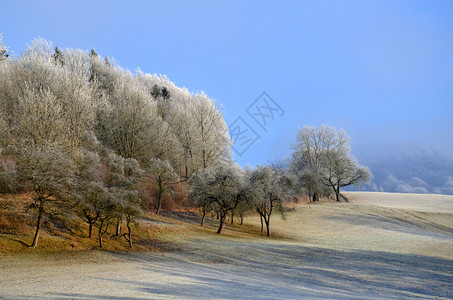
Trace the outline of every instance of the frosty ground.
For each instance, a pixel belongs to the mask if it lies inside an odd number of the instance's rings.
[[[151,253],[92,251],[51,254],[36,254],[6,255],[0,258],[0,297],[10,298],[69,299],[142,299],[179,298],[190,299],[201,298],[256,299],[303,298],[330,299],[361,299],[392,298],[453,299],[453,196],[373,193],[348,193],[349,203],[321,203],[296,206],[282,219],[275,214],[270,224],[275,238],[255,237],[249,234],[232,235],[234,227],[224,237],[213,234],[182,234],[173,236],[172,240],[177,246],[175,250]],[[259,218],[249,217],[245,220],[249,225],[259,226]],[[185,226],[171,223],[159,226]]]

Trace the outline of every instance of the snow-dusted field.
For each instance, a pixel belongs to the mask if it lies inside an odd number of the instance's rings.
[[[385,195],[366,194],[354,195],[354,203],[323,203],[298,206],[283,219],[275,214],[271,222],[272,230],[280,238],[271,240],[264,238],[242,237],[220,237],[212,235],[181,237],[180,244],[184,251],[160,253],[115,253],[99,251],[41,256],[32,254],[0,257],[0,295],[7,298],[130,299],[218,298],[237,299],[298,299],[306,297],[314,299],[399,299],[404,298],[453,299],[453,215],[451,211],[439,212],[419,211],[424,197],[419,196],[415,211],[411,210],[405,195],[398,195],[404,209],[381,204],[389,200],[382,199]],[[439,199],[437,205],[450,207],[452,201]],[[252,217],[246,221],[258,225],[259,219]],[[374,198],[381,206],[370,205]]]
[[[344,194],[354,202],[361,204],[369,204],[393,208],[400,208],[409,210],[429,212],[453,213],[453,195],[423,194],[407,194],[395,193],[373,192],[374,193],[366,192],[345,192]]]

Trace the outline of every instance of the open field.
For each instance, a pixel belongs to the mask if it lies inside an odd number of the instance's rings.
[[[396,193],[374,192],[373,193],[367,192],[346,192],[344,193],[353,203],[368,204],[392,208],[398,208],[415,211],[449,213],[453,213],[453,195],[423,194],[406,194]]]
[[[6,298],[133,299],[188,298],[268,299],[283,298],[292,299],[305,297],[320,299],[399,299],[403,298],[436,299],[453,299],[453,196],[388,194],[382,193],[346,193],[352,203],[320,203],[297,206],[290,210],[284,220],[275,214],[271,221],[272,239],[259,235],[259,217],[248,217],[244,226],[227,226],[226,237],[214,234],[215,220],[210,220],[206,227],[200,228],[196,219],[170,216],[157,222],[150,222],[162,236],[162,243],[172,244],[171,251],[151,252],[74,251],[56,254],[25,253],[18,255],[5,255],[0,258],[0,295]]]

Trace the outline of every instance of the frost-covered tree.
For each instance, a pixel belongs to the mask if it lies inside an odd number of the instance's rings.
[[[269,166],[258,166],[258,168],[251,173],[251,182],[254,187],[254,192],[256,193],[255,200],[255,206],[256,210],[260,216],[262,223],[263,219],[266,226],[267,236],[271,236],[270,229],[270,221],[272,214],[275,210],[283,212],[283,201],[289,198],[292,186],[292,181],[290,177],[284,174],[284,170],[280,170]]]
[[[26,87],[34,91],[45,90],[50,90],[53,94],[58,88],[59,84],[60,68],[55,63],[54,59],[52,58],[53,48],[52,42],[39,38],[32,41],[31,45],[28,45],[28,49],[23,53],[17,61],[17,65],[14,71],[15,75],[10,79],[14,80],[15,87],[19,92]]]
[[[199,173],[192,176],[189,181],[191,188],[189,196],[189,200],[193,205],[201,210],[202,217],[201,218],[201,226],[203,226],[206,215],[215,208],[215,203],[211,193],[212,192],[209,187],[210,182],[214,182],[214,176],[212,170],[206,169]]]
[[[125,217],[128,231],[124,236],[128,241],[131,248],[132,246],[132,226],[135,222],[135,218],[141,214],[140,201],[141,203],[141,193],[138,187],[138,184],[143,178],[144,173],[137,161],[132,158],[126,158],[113,154],[109,154],[106,159],[108,169],[108,173],[106,179],[106,186],[111,199],[113,202],[115,207],[113,216],[117,219],[117,228],[116,235],[120,234],[119,229],[121,220]]]
[[[15,162],[4,159],[2,153],[3,151],[0,147],[0,193],[10,193],[15,191],[17,182],[16,183],[17,176]]]
[[[199,162],[199,168],[203,168],[203,169],[216,164],[221,160],[229,157],[229,148],[232,144],[228,135],[228,130],[218,106],[204,94],[196,94],[191,101],[191,113],[194,119],[195,124],[196,152],[195,156],[196,156]]]
[[[117,235],[120,235],[119,228],[121,219],[125,219],[128,231],[123,235],[132,247],[132,227],[135,222],[135,218],[141,213],[140,204],[140,192],[137,187],[138,182],[142,179],[143,174],[136,160],[132,159],[125,159],[120,156],[113,154],[109,154],[103,160],[95,153],[85,151],[78,156],[77,161],[78,168],[77,173],[77,188],[79,201],[76,209],[78,214],[89,226],[89,231],[88,236],[91,237],[92,231],[95,225],[98,229],[98,234],[99,246],[103,247],[103,236],[107,234],[110,225],[116,222],[117,230]]]
[[[318,128],[306,126],[300,129],[296,139],[296,143],[293,145],[292,168],[298,177],[300,182],[305,185],[314,202],[318,200],[322,191],[326,189],[326,187],[335,193],[338,202],[341,187],[368,181],[371,175],[367,168],[361,166],[351,157],[349,139],[344,130],[340,130],[324,125]]]
[[[147,175],[155,185],[156,189],[155,195],[156,201],[156,214],[159,214],[160,210],[161,210],[163,198],[165,194],[171,192],[171,186],[178,181],[178,177],[173,168],[168,162],[160,160],[159,157],[151,160],[147,173]]]
[[[23,160],[26,154],[41,150],[51,145],[75,161],[78,192],[73,192],[73,196],[82,210],[78,211],[93,231],[93,224],[100,225],[101,236],[107,234],[108,224],[121,217],[132,224],[140,194],[137,187],[131,188],[118,187],[111,179],[116,176],[110,167],[107,153],[113,153],[125,160],[124,164],[135,162],[139,169],[148,169],[156,158],[166,162],[178,176],[182,175],[186,178],[205,168],[214,167],[230,156],[229,149],[231,143],[221,111],[215,102],[204,94],[193,94],[186,89],[178,87],[164,76],[145,74],[138,70],[135,74],[123,69],[111,59],[101,57],[94,49],[90,52],[74,49],[60,49],[42,38],[34,39],[21,56],[2,59],[0,66],[0,148],[4,148],[12,164],[19,159]],[[81,153],[99,153],[98,161],[84,161],[85,167],[80,165]],[[89,169],[95,173],[85,178],[80,174]],[[128,180],[134,177],[123,172],[121,176]],[[22,153],[21,149],[32,149]],[[1,43],[1,50],[7,49]],[[87,167],[90,163],[97,167]],[[101,169],[106,174],[98,174]],[[117,215],[112,217],[112,211]]]
[[[65,63],[64,55],[62,51],[56,46],[54,49],[54,54],[53,52],[52,57],[54,60],[55,64],[59,66],[63,66]]]
[[[4,60],[9,57],[8,50],[8,49],[4,43],[3,42],[3,35],[4,34],[0,33],[0,63],[3,59]]]
[[[292,158],[292,167],[299,178],[300,182],[305,184],[310,196],[312,196],[313,201],[318,201],[322,193],[323,184],[320,177],[322,161],[325,151],[335,148],[339,151],[345,151],[348,146],[348,140],[346,134],[343,130],[336,130],[335,128],[324,125],[319,128],[311,127],[306,126],[299,130],[298,134],[296,137],[296,142],[292,147],[294,151]]]
[[[98,229],[98,237],[99,247],[102,248],[103,246],[103,238],[108,232],[109,225],[110,225],[112,220],[117,217],[118,207],[118,202],[114,198],[115,194],[110,191],[102,186],[97,186],[93,192],[97,193],[95,203],[93,207],[95,210],[95,214],[97,217],[95,225]]]
[[[240,219],[240,225],[243,225],[243,220],[246,213],[250,211],[255,211],[256,209],[255,205],[257,201],[258,193],[256,192],[256,188],[251,180],[252,170],[246,169],[242,180],[239,192],[239,196],[241,200],[238,205],[236,209],[232,214],[232,222],[233,224],[234,212],[238,212]]]
[[[64,111],[70,149],[74,152],[81,149],[88,141],[90,136],[94,135],[94,128],[96,121],[96,112],[101,104],[101,100],[97,100],[94,96],[95,92],[95,86],[89,83],[89,59],[85,52],[78,50],[68,50],[64,52],[64,66],[59,67],[58,87],[54,93],[61,104]],[[63,59],[62,57],[57,59]]]
[[[219,227],[217,231],[219,234],[223,233],[227,214],[236,209],[241,201],[244,201],[244,196],[241,192],[244,173],[242,169],[237,165],[233,163],[222,163],[213,168],[206,168],[191,178],[191,182],[192,188],[190,198],[203,205],[213,205],[215,210],[219,212]]]
[[[41,140],[46,140],[49,134],[41,135],[46,128],[52,128],[56,123],[59,127],[49,132],[56,132],[60,130],[59,138],[60,144],[64,144],[73,152],[81,148],[84,141],[91,134],[94,123],[96,104],[92,99],[93,90],[88,81],[88,73],[87,69],[88,63],[87,55],[81,51],[73,50],[65,51],[65,55],[58,59],[64,59],[64,66],[55,63],[51,50],[51,43],[41,40],[35,40],[28,50],[16,61],[10,63],[5,75],[5,81],[0,80],[1,101],[8,125],[12,131],[29,131],[29,139],[34,139],[39,135]],[[35,135],[31,129],[39,120],[41,126],[35,127],[42,132]],[[24,115],[27,111],[31,114],[26,118],[31,119],[36,115],[36,119],[27,126],[27,121]],[[17,139],[10,136],[9,142],[17,142]],[[37,113],[53,113],[48,116],[36,114]]]
[[[108,201],[108,192],[104,186],[100,182],[94,181],[90,181],[83,184],[82,197],[81,201],[76,208],[79,216],[84,221],[88,224],[88,238],[91,238],[94,226],[95,226],[102,214],[105,214],[104,208],[104,204]],[[103,227],[103,223],[99,227],[102,233]],[[102,238],[102,235],[99,237]]]
[[[57,143],[64,147],[68,145],[67,125],[64,119],[64,112],[61,104],[53,93],[48,90],[33,90],[27,87],[23,94],[25,95],[17,99],[17,105],[15,108],[14,115],[16,118],[14,124],[11,125],[11,131],[14,138],[14,146],[19,148],[25,145],[40,146],[50,143]]]
[[[77,193],[75,195],[78,201],[76,208],[76,212],[81,219],[88,224],[88,237],[91,238],[94,226],[98,220],[100,211],[98,208],[99,205],[107,195],[107,191],[102,182],[102,175],[100,171],[102,168],[99,155],[95,153],[87,151],[81,151],[77,156],[76,161],[76,189]]]
[[[48,143],[37,146],[23,146],[17,154],[17,160],[16,160],[19,177],[23,184],[34,191],[34,195],[28,208],[36,213],[37,217],[35,234],[31,246],[37,247],[43,216],[53,218],[69,210],[66,204],[72,199],[71,192],[74,187],[74,180],[75,168],[72,158],[62,149],[56,144]]]
[[[95,85],[97,90],[96,95],[97,98],[101,98],[112,93],[115,87],[115,82],[118,76],[118,73],[122,72],[121,68],[115,65],[107,58],[104,61],[93,48],[89,54],[90,61],[89,74],[89,82]]]
[[[130,75],[124,75],[118,82],[109,99],[109,105],[103,110],[99,116],[99,123],[97,132],[101,141],[120,155],[126,158],[130,158],[143,159],[150,150],[150,146],[152,146],[155,128],[158,124],[153,103],[144,89],[134,82]]]
[[[194,133],[196,130],[196,124],[193,116],[187,106],[189,104],[188,103],[175,106],[172,116],[172,125],[179,144],[181,151],[179,158],[180,162],[180,175],[188,179],[193,172],[196,171],[196,161],[195,157],[197,141],[197,138]]]

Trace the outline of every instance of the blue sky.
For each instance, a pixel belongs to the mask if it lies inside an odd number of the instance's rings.
[[[240,164],[258,164],[288,155],[298,129],[303,126],[327,124],[344,129],[351,136],[353,152],[359,159],[371,151],[385,152],[394,145],[428,145],[453,154],[453,1],[156,1],[0,1],[1,12],[0,30],[8,47],[17,55],[26,49],[26,44],[39,36],[52,41],[61,48],[96,49],[98,53],[112,57],[123,67],[133,71],[139,66],[143,72],[166,75],[179,86],[183,86],[194,92],[203,90],[223,106],[227,125],[232,123],[241,116],[262,137],[241,156],[234,156]],[[267,131],[258,126],[246,113],[246,109],[265,90],[285,113],[268,124]]]

